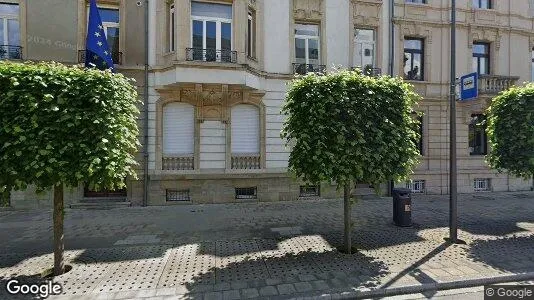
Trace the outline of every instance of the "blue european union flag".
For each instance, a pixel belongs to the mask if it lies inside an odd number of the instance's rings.
[[[86,49],[85,66],[89,68],[94,67],[102,70],[109,69],[114,70],[114,67],[111,53],[102,24],[100,15],[96,4],[96,0],[91,0],[90,3],[89,16],[88,29],[86,43]]]

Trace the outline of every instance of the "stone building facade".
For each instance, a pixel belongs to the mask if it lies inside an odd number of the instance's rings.
[[[137,80],[141,99],[145,99],[144,88],[148,83],[148,119],[140,118],[141,140],[145,133],[142,125],[148,121],[148,201],[148,205],[253,201],[278,201],[316,195],[336,197],[335,186],[329,183],[316,187],[304,186],[287,174],[289,152],[279,134],[285,117],[280,114],[288,83],[295,75],[312,71],[330,71],[336,68],[362,67],[376,73],[388,74],[390,48],[393,55],[393,74],[407,79],[424,98],[416,109],[423,113],[420,163],[408,185],[417,193],[448,194],[448,153],[450,0],[395,0],[393,44],[390,40],[390,0],[148,0],[148,48],[149,82],[144,82],[145,49],[144,45],[145,1],[121,0],[99,0],[119,70]],[[494,172],[484,163],[484,154],[489,151],[483,129],[483,112],[497,93],[511,85],[534,80],[534,0],[457,0],[457,76],[478,71],[479,98],[457,104],[459,192],[529,190],[533,183]],[[77,63],[83,58],[87,11],[87,0],[0,0],[0,5],[17,4],[16,10],[11,6],[9,15],[17,20],[19,40],[9,41],[20,49],[20,57],[6,57],[11,59],[46,60]],[[123,198],[128,203],[140,206],[143,202],[143,147],[140,151],[139,180],[130,180],[126,191],[91,192],[81,186],[67,191],[66,200],[73,205]],[[36,195],[30,190],[10,194],[13,207],[50,206],[51,194]]]

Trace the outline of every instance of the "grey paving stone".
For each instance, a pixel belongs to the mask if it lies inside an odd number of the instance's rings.
[[[277,285],[283,282],[283,280],[279,278],[267,278],[266,281],[266,285]]]
[[[204,299],[207,300],[219,300],[223,299],[223,292],[208,292],[204,294]]]
[[[226,282],[222,282],[224,283],[218,283],[213,286],[213,291],[221,291],[230,290],[231,288],[231,287],[230,283]]]
[[[259,297],[259,293],[257,289],[255,288],[250,288],[246,289],[242,289],[241,292],[242,298],[247,299],[249,299]]]
[[[239,290],[225,290],[227,291],[223,291],[223,299],[226,300],[230,300],[239,299],[241,298]]]
[[[234,281],[232,282],[231,283],[231,288],[237,290],[247,288],[248,286],[246,281]]]
[[[314,275],[307,274],[305,275],[298,275],[299,280],[302,281],[313,281],[317,279]]]
[[[278,291],[276,287],[274,286],[266,286],[261,288],[260,288],[259,292],[261,296],[265,297],[268,296],[273,296],[278,295]]]
[[[317,281],[312,281],[311,283],[315,291],[316,290],[326,290],[330,288],[330,287],[326,281],[322,280],[315,280]]]
[[[313,290],[313,289],[312,285],[308,282],[296,282],[298,283],[294,283],[294,285],[295,289],[299,292],[308,292]]]
[[[176,292],[176,288],[161,288],[156,290],[156,296],[165,296],[174,295]]]
[[[296,293],[296,290],[293,284],[281,284],[276,286],[280,295],[290,295]]]

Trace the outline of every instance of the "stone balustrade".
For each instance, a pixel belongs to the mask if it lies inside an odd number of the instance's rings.
[[[193,170],[194,168],[194,157],[192,156],[164,156],[162,159],[162,169],[165,170]]]
[[[261,168],[260,159],[260,155],[258,154],[232,154],[231,161],[231,168],[234,169],[259,169]]]
[[[490,75],[480,75],[478,81],[478,86],[479,94],[496,94],[507,89],[516,84],[520,77],[512,76]]]

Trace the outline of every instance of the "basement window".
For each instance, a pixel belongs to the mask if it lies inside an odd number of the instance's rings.
[[[490,191],[491,181],[489,178],[475,178],[474,181],[474,191]]]
[[[171,190],[167,189],[166,192],[166,201],[169,202],[191,201],[190,195],[190,191],[189,189],[181,190]]]
[[[424,193],[425,191],[425,180],[415,180],[411,181],[410,183],[410,181],[406,183],[406,188],[411,190],[412,193]]]
[[[300,192],[299,196],[302,197],[316,197],[320,196],[320,188],[318,185],[314,186],[306,185],[301,185],[300,188]]]
[[[243,188],[235,188],[235,199],[247,200],[256,199],[257,199],[257,187],[245,187]]]

